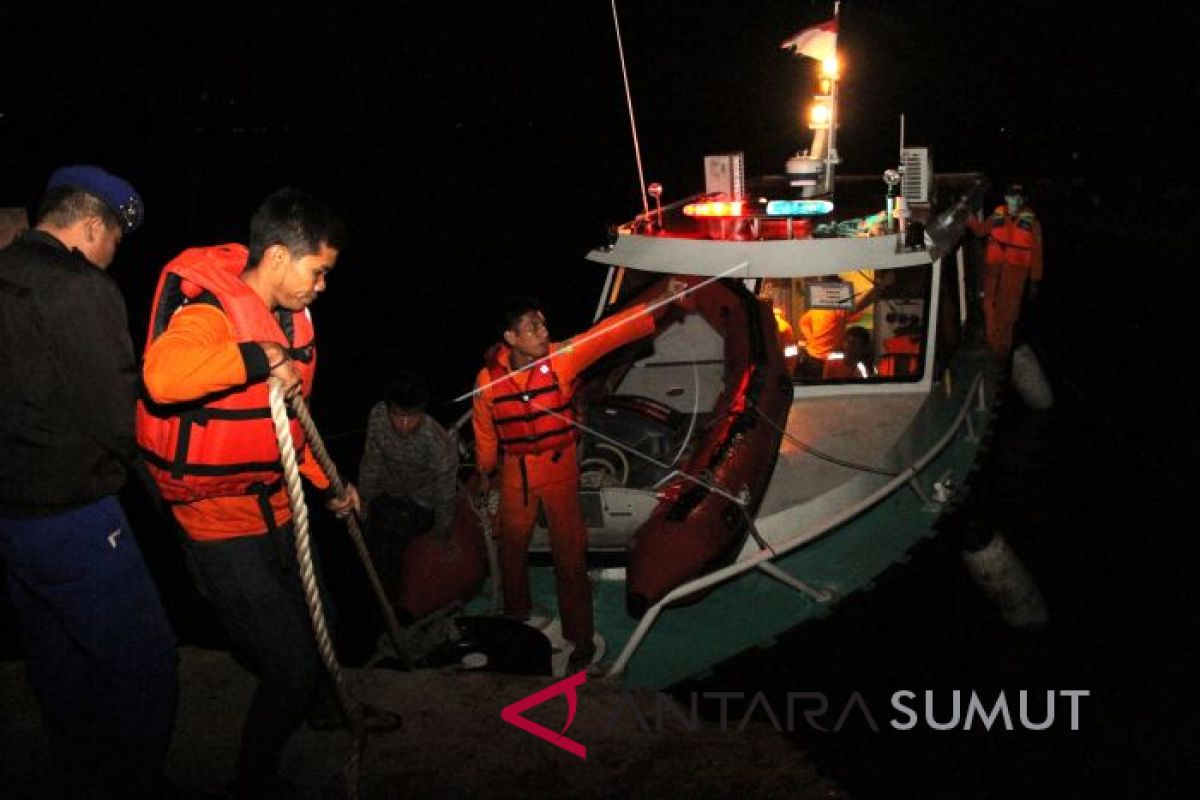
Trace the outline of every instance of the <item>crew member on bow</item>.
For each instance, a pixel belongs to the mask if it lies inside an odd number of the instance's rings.
[[[990,349],[1002,359],[1007,359],[1012,347],[1014,326],[1020,316],[1025,286],[1028,279],[1031,299],[1035,298],[1043,275],[1043,252],[1041,226],[1032,209],[1025,206],[1025,192],[1022,185],[1014,183],[1005,190],[1005,203],[996,207],[989,219],[981,222],[971,215],[967,221],[970,228],[978,237],[987,237],[982,286],[986,341]]]
[[[577,431],[571,406],[576,378],[586,367],[613,350],[655,332],[655,320],[671,308],[689,308],[690,300],[679,294],[686,284],[672,279],[656,302],[635,306],[564,343],[551,343],[542,306],[531,297],[510,298],[503,306],[500,322],[501,341],[487,351],[485,367],[478,373],[473,408],[476,463],[485,493],[490,475],[500,466],[499,556],[506,616],[526,620],[532,609],[526,554],[540,505],[546,513],[564,639],[573,643],[568,669],[583,669],[595,656],[591,589],[586,566],[587,532],[578,498]]]

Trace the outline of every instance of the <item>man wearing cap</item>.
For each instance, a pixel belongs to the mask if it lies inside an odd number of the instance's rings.
[[[134,423],[137,375],[124,302],[116,284],[106,272],[123,237],[141,225],[142,199],[128,182],[96,166],[68,166],[52,174],[34,226],[0,252],[0,563],[23,640],[30,683],[41,708],[50,746],[49,793],[58,797],[158,798],[165,792],[163,766],[177,695],[175,640],[159,597],[117,497],[135,452]]]
[[[981,222],[971,215],[966,222],[976,236],[987,238],[982,280],[982,304],[984,315],[986,340],[989,348],[1002,359],[1007,359],[1012,348],[1013,328],[1020,315],[1026,280],[1030,282],[1030,296],[1034,299],[1043,274],[1042,239],[1040,224],[1032,209],[1025,206],[1025,192],[1022,184],[1012,183],[1005,190],[1005,203],[996,207],[990,219]]]

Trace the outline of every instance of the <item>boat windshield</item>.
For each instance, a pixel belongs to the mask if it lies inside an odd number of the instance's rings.
[[[765,279],[758,294],[772,304],[781,346],[795,383],[818,384],[858,382],[911,382],[920,380],[924,374],[930,300],[931,264],[886,270],[853,270],[816,277]]]

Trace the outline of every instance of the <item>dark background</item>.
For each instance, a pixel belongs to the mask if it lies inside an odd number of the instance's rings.
[[[1089,689],[1080,732],[899,735],[862,730],[794,737],[854,797],[1189,797],[1195,795],[1195,516],[1189,492],[1198,462],[1191,339],[1196,328],[1195,164],[1189,121],[1197,98],[1194,21],[1184,5],[1127,6],[1107,11],[1092,3],[848,2],[842,4],[841,172],[877,174],[896,164],[902,113],[909,145],[930,146],[938,172],[981,171],[996,185],[1024,180],[1045,228],[1047,278],[1027,331],[1056,390],[1055,410],[1034,415],[1008,395],[976,491],[990,497],[987,523],[1004,532],[1038,579],[1051,607],[1052,625],[1036,637],[1008,633],[959,568],[953,536],[938,537],[830,618],[721,669],[702,685],[712,690],[823,691],[836,700],[859,690],[883,709],[895,689]],[[123,245],[111,272],[126,291],[134,342],[140,350],[157,269],[186,246],[245,240],[248,216],[267,193],[286,184],[325,196],[350,221],[352,240],[313,311],[323,344],[313,411],[341,467],[352,477],[367,413],[388,370],[403,366],[429,375],[442,421],[457,418],[491,335],[494,298],[508,292],[534,292],[549,304],[551,330],[562,337],[587,325],[605,272],[581,257],[641,206],[610,4],[532,1],[344,9],[317,2],[93,7],[6,10],[0,59],[0,205],[34,208],[49,171],[66,163],[98,163],[132,181],[146,198],[147,223]],[[621,3],[619,9],[647,181],[663,182],[668,200],[701,190],[703,155],[743,149],[749,174],[775,173],[808,136],[798,122],[812,74],[811,63],[778,49],[788,35],[831,16],[831,4],[766,0],[717,6],[671,1]],[[186,593],[166,536],[143,508],[141,532],[185,639],[210,636]]]

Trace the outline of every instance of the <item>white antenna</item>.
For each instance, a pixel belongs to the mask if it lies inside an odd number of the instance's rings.
[[[824,181],[825,191],[831,195],[834,190],[834,165],[839,162],[836,148],[837,126],[839,121],[838,108],[838,101],[840,81],[836,77],[831,86],[833,96],[830,103],[830,115]],[[834,22],[840,26],[839,14],[840,0],[834,4]],[[835,77],[840,72],[840,68],[835,71]],[[837,55],[835,47],[834,57],[836,61]]]
[[[612,0],[612,9],[626,97],[630,121],[644,212],[645,217],[649,219],[649,209],[639,144],[623,48],[620,31],[619,21],[617,15],[616,0]]]

